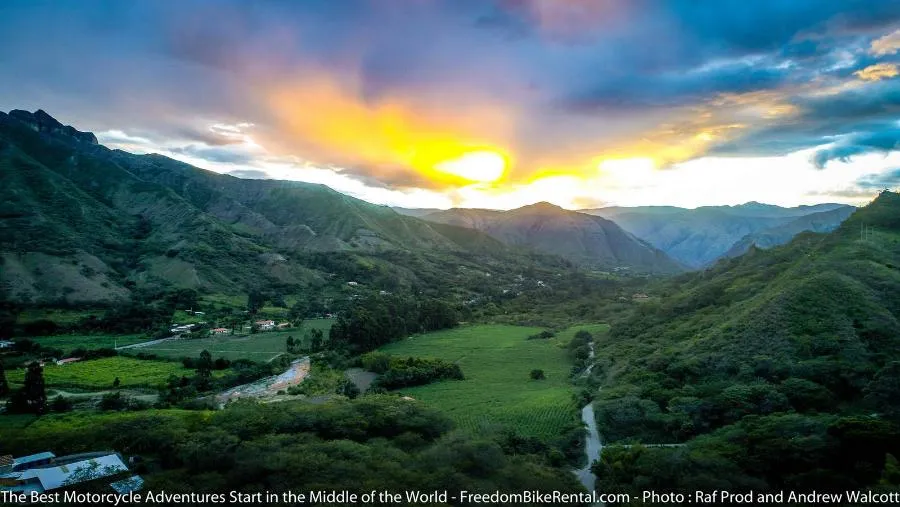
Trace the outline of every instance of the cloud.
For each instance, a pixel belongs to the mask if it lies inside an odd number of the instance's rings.
[[[256,158],[256,155],[240,149],[232,149],[226,146],[206,146],[194,144],[183,146],[169,147],[169,151],[173,153],[219,163],[244,164],[248,163]]]
[[[881,56],[892,55],[900,51],[900,29],[895,30],[895,31],[877,39],[871,42],[870,53],[877,56]]]
[[[838,160],[854,149],[866,153],[864,144],[839,144],[847,136],[873,135],[892,128],[898,117],[898,79],[887,79],[894,62],[888,60],[900,18],[900,3],[895,1],[781,0],[698,2],[690,0],[447,0],[403,1],[360,0],[248,3],[239,0],[119,3],[102,7],[69,0],[46,3],[11,0],[0,4],[0,46],[18,48],[3,55],[5,73],[0,73],[0,106],[44,109],[81,129],[127,132],[136,139],[107,139],[131,150],[167,152],[229,170],[252,170],[273,158],[292,158],[297,168],[309,164],[364,187],[366,192],[424,192],[454,195],[474,182],[436,169],[468,151],[492,151],[509,160],[502,178],[484,187],[501,194],[557,175],[591,182],[604,160],[651,158],[658,168],[719,154],[760,157],[834,145]]]
[[[824,168],[827,163],[832,160],[848,161],[851,157],[865,153],[876,152],[886,153],[900,149],[900,127],[895,129],[847,136],[841,139],[828,148],[814,152],[812,160],[813,164],[820,169]]]
[[[248,179],[272,179],[270,175],[266,172],[261,170],[251,169],[239,169],[225,173],[239,178]]]
[[[880,63],[878,64],[871,65],[861,70],[854,72],[859,78],[865,81],[875,81],[892,78],[900,74],[900,70],[898,70],[898,65],[894,63]]]
[[[856,181],[856,184],[864,191],[881,190],[887,188],[895,188],[900,186],[900,167],[883,173],[865,176]]]

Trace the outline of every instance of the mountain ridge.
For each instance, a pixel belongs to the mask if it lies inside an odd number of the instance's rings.
[[[529,247],[543,252],[562,256],[578,263],[607,269],[628,268],[647,272],[670,273],[681,271],[682,267],[659,250],[624,230],[613,222],[604,218],[567,210],[547,202],[540,202],[506,211],[457,208],[424,215],[425,220],[473,228],[484,232],[509,245]]]
[[[246,180],[201,169],[156,154],[136,155],[94,144],[94,136],[63,125],[44,112],[17,114],[0,114],[0,257],[3,263],[0,284],[4,299],[31,304],[105,304],[125,300],[136,291],[158,290],[164,287],[200,289],[213,292],[244,293],[256,286],[322,286],[337,267],[362,280],[378,280],[387,287],[421,285],[446,292],[440,283],[455,266],[515,270],[532,264],[554,266],[562,260],[534,260],[477,231],[434,224],[399,214],[390,209],[347,196],[323,185],[273,180]]]

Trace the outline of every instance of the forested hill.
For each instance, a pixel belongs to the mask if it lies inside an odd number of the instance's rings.
[[[689,441],[685,448],[621,450],[603,454],[607,489],[649,474],[654,478],[645,487],[703,488],[705,481],[722,488],[787,489],[807,490],[858,487],[876,484],[897,465],[889,455],[900,451],[900,194],[885,192],[830,234],[803,233],[785,246],[766,251],[753,249],[746,255],[720,263],[706,271],[681,276],[666,285],[659,300],[646,303],[628,317],[614,324],[610,335],[597,348],[606,384],[596,404],[601,432],[607,441],[637,440],[649,443]],[[661,460],[667,460],[666,471],[653,470]]]
[[[449,291],[447,281],[454,280],[453,289],[483,286],[483,277],[468,284],[460,274],[510,271],[510,277],[532,267],[557,272],[567,264],[560,260],[512,250],[489,236],[470,229],[433,224],[337,192],[322,185],[270,180],[247,180],[210,172],[158,155],[136,155],[103,147],[93,135],[65,126],[43,112],[14,111],[0,116],[0,283],[4,299],[21,304],[102,304],[132,299],[136,291],[149,292],[182,288],[241,295],[254,288],[285,287],[285,291],[348,279],[390,290],[411,288]]]

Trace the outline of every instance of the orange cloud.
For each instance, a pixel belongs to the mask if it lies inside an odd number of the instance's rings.
[[[498,159],[504,166],[499,172],[504,172],[511,161],[510,149],[515,113],[499,104],[457,94],[428,96],[394,93],[368,100],[363,99],[362,87],[353,79],[342,79],[323,73],[312,75],[306,74],[292,81],[271,85],[265,92],[265,99],[278,124],[282,141],[292,151],[316,162],[377,173],[378,179],[401,186],[405,184],[460,185],[475,181],[494,181],[502,177],[498,172]]]
[[[879,63],[867,67],[854,73],[854,74],[864,81],[875,81],[892,78],[900,74],[900,70],[898,70],[898,65],[893,63]]]

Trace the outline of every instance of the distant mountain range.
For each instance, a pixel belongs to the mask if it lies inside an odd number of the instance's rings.
[[[609,263],[630,263],[654,270],[667,271],[673,264],[690,269],[704,268],[722,258],[741,255],[754,246],[765,249],[786,243],[801,231],[828,232],[838,227],[857,208],[847,205],[830,203],[788,208],[755,202],[732,206],[712,206],[689,209],[669,206],[613,207],[568,211],[546,203],[506,211],[460,208],[446,210],[393,208],[400,213],[433,221],[481,230],[507,244],[526,246],[581,262],[600,260]],[[659,250],[671,259],[665,260],[657,253],[647,250],[647,245]],[[587,215],[607,219],[597,222],[577,215]],[[632,238],[644,243],[643,247],[633,246]],[[619,227],[628,233],[622,236]]]
[[[624,229],[663,251],[676,260],[693,268],[702,268],[725,256],[734,256],[746,251],[752,244],[764,248],[785,243],[798,233],[804,231],[826,232],[834,229],[856,209],[851,206],[831,203],[787,208],[754,202],[741,205],[700,207],[695,209],[671,207],[615,207],[581,210],[581,212],[604,217],[614,221]]]
[[[680,271],[684,268],[669,258],[666,254],[627,232],[613,222],[604,218],[567,210],[545,202],[507,211],[476,209],[453,209],[435,212],[422,216],[425,220],[470,228],[482,231],[508,245],[527,248],[564,257],[580,264],[613,268],[632,268],[646,272],[669,273]]]
[[[806,231],[821,233],[833,231],[856,211],[856,207],[846,206],[841,206],[831,210],[814,213],[796,218],[785,224],[772,227],[744,236],[741,240],[734,244],[722,257],[736,257],[742,255],[754,246],[765,249],[785,244],[791,241],[796,235]]]

